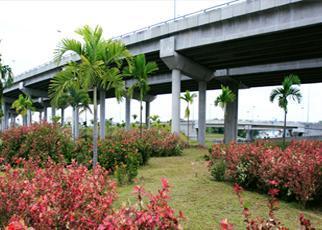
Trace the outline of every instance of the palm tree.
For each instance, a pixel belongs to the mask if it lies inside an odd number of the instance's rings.
[[[35,109],[33,105],[33,103],[30,97],[28,96],[25,97],[23,94],[20,94],[17,100],[14,101],[12,105],[12,108],[16,110],[16,112],[22,116],[25,121],[26,117],[28,110],[34,111]]]
[[[78,137],[78,113],[78,109],[77,107],[79,102],[77,98],[77,91],[81,90],[81,80],[78,67],[76,63],[69,63],[64,69],[56,74],[51,81],[49,88],[49,96],[51,100],[51,104],[56,107],[65,108],[69,105],[71,105],[73,109],[72,130],[72,136],[75,141]],[[76,100],[72,97],[76,95]],[[64,119],[62,116],[62,120]]]
[[[295,85],[300,86],[300,80],[298,76],[291,74],[289,76],[285,77],[281,87],[272,90],[270,97],[270,101],[273,102],[276,98],[278,101],[278,106],[284,110],[284,116],[283,137],[283,143],[285,146],[286,128],[286,121],[288,109],[287,110],[288,104],[288,98],[292,98],[291,99],[300,103],[301,101],[302,96],[299,88],[292,86]]]
[[[224,118],[226,121],[228,115],[226,110],[227,106],[227,104],[231,103],[235,100],[236,96],[230,89],[228,86],[221,85],[222,92],[221,93],[216,99],[215,102],[215,106],[220,106],[224,111]],[[226,143],[225,137],[224,139],[224,143]]]
[[[125,75],[130,76],[132,76],[136,81],[133,85],[129,90],[130,94],[132,94],[135,89],[139,89],[140,110],[140,134],[142,137],[142,114],[143,108],[142,103],[144,98],[147,94],[149,90],[148,80],[148,76],[157,70],[158,70],[157,64],[154,62],[146,62],[146,59],[144,54],[139,54],[133,58],[133,60],[130,64],[124,71]]]
[[[79,136],[79,110],[80,108],[89,109],[90,111],[89,105],[91,101],[87,91],[83,89],[79,88],[75,85],[76,86],[72,86],[64,93],[62,95],[58,100],[57,102],[53,100],[52,99],[52,104],[57,107],[61,108],[62,110],[66,108],[66,107],[70,105],[71,106],[73,110],[72,129],[72,135],[74,140],[76,140]],[[64,118],[62,115],[62,122]]]
[[[185,117],[187,120],[187,142],[189,145],[189,128],[190,114],[190,110],[189,105],[194,103],[193,102],[194,98],[198,96],[195,93],[191,94],[189,90],[186,90],[186,91],[184,95],[185,96],[181,96],[180,99],[184,100],[187,104],[187,106],[185,110]]]
[[[74,140],[76,140],[79,136],[79,110],[80,108],[89,109],[89,107],[90,101],[91,101],[87,91],[83,89],[75,88],[71,88],[68,93],[68,100],[73,109],[73,121],[74,123],[73,128]]]
[[[66,93],[64,94],[60,97],[58,99],[56,105],[53,101],[52,104],[52,105],[60,109],[61,109],[61,118],[60,116],[61,122],[61,126],[64,126],[64,119],[65,121],[64,115],[64,111],[68,106],[69,105],[68,102],[68,96]]]
[[[73,39],[63,39],[61,43],[56,50],[56,61],[60,62],[65,53],[70,52],[77,54],[80,58],[80,62],[72,65],[75,72],[80,83],[81,88],[93,91],[94,117],[93,124],[93,167],[97,164],[98,159],[97,152],[98,130],[97,113],[97,91],[100,89],[108,90],[112,88],[117,99],[120,100],[124,91],[124,83],[120,69],[123,64],[123,59],[127,60],[130,55],[122,42],[118,41],[108,40],[104,40],[102,36],[103,31],[101,27],[97,25],[94,30],[88,26],[85,26],[75,31],[81,37],[81,41]],[[55,92],[56,97],[60,97],[59,93]],[[61,84],[61,88],[64,88],[65,84]],[[62,93],[64,90],[60,90]]]
[[[0,119],[3,115],[2,106],[1,106],[3,102],[3,90],[6,88],[11,86],[13,82],[13,76],[11,67],[7,65],[2,65],[1,62],[1,53],[0,55]]]

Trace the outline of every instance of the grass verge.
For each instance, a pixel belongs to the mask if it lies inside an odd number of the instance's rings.
[[[245,229],[243,221],[242,212],[237,198],[233,191],[232,185],[228,183],[213,181],[210,176],[205,162],[202,157],[208,152],[204,149],[191,148],[185,150],[182,156],[176,157],[154,158],[150,159],[149,165],[142,167],[139,171],[139,184],[144,184],[145,189],[154,192],[161,186],[160,178],[167,178],[172,186],[171,191],[171,205],[177,211],[182,210],[187,218],[183,225],[185,229],[218,229],[220,220],[226,218],[235,225],[235,229]],[[311,219],[314,225],[319,229],[322,224],[322,209],[305,209],[295,202],[289,203],[281,201],[280,209],[275,213],[279,220],[287,227],[291,229],[298,229],[298,219],[299,213],[304,213],[307,218]],[[260,216],[267,217],[268,212],[267,203],[267,196],[253,192],[246,191],[243,195],[245,203],[249,206],[253,217]],[[119,187],[118,191],[120,195],[118,205],[123,202],[134,201],[132,193],[133,185]]]

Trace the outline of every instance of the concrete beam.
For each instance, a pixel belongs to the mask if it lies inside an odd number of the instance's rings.
[[[167,83],[171,83],[172,81],[172,74],[170,73],[164,73],[166,74],[162,74],[151,76],[148,79],[148,84],[151,85],[155,85]],[[130,80],[125,80],[125,84],[127,88],[131,87],[136,81],[135,79],[128,79]],[[183,74],[181,74],[181,81],[184,81],[191,80],[191,78]]]
[[[215,79],[220,80],[226,77],[228,77],[232,78],[235,76],[248,75],[253,74],[270,73],[283,71],[300,70],[307,69],[322,68],[322,58],[317,58],[315,59],[310,59],[295,61],[276,63],[262,65],[258,65],[242,67],[234,68],[220,69],[216,71],[215,75]]]
[[[26,94],[27,95],[29,95],[31,97],[42,97],[46,98],[47,97],[48,99],[48,93],[47,91],[37,90],[39,89],[34,89],[26,87],[25,87],[23,82],[20,82],[19,85],[19,90]]]
[[[172,37],[166,38],[160,40],[160,57],[163,61],[168,67],[170,70],[175,69],[179,70],[186,75],[192,78],[193,79],[200,81],[207,81],[211,80],[214,76],[214,71],[211,70],[203,66],[184,56],[177,52],[176,53],[175,38],[173,35]]]
[[[16,99],[9,97],[5,97],[4,95],[3,100],[3,101],[10,104],[14,102]]]

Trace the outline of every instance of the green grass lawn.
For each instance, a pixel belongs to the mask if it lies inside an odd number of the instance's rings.
[[[221,140],[225,137],[223,136],[225,135],[217,133],[209,134],[211,133],[206,133],[205,141],[205,145],[209,147],[210,147],[215,143],[213,142],[217,139]],[[198,141],[196,140],[192,140],[191,138],[190,143],[192,145],[198,145]],[[181,138],[184,140],[186,140],[186,137]]]
[[[160,178],[167,178],[172,186],[171,191],[171,197],[172,199],[170,203],[177,211],[182,210],[187,218],[183,224],[185,229],[218,229],[219,223],[221,219],[226,218],[235,225],[235,229],[245,229],[239,203],[231,184],[213,181],[209,175],[203,156],[208,152],[204,149],[196,149],[192,148],[184,151],[183,156],[177,157],[155,158],[150,159],[149,164],[139,170],[140,183],[145,185],[146,190],[155,192],[161,185]],[[303,208],[295,202],[291,203],[281,202],[279,211],[275,212],[278,219],[291,229],[298,229],[298,215],[302,212],[307,217],[312,220],[317,229],[322,229],[322,209],[314,209],[308,210]],[[246,204],[248,204],[252,214],[255,217],[260,215],[266,217],[268,212],[267,203],[267,196],[259,194],[255,192],[244,192],[243,196]],[[118,187],[120,198],[118,204],[129,201],[133,202],[133,198],[132,191],[133,185]]]

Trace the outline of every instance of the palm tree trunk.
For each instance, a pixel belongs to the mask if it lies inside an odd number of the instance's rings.
[[[225,123],[226,119],[227,121],[227,116],[226,105],[224,106],[224,125]],[[224,126],[224,136],[223,143],[225,144],[229,144],[227,143],[226,142],[226,138],[224,137],[226,137],[225,133],[226,135],[226,131],[225,127],[226,129],[225,124]]]
[[[286,131],[286,125],[287,111],[285,110],[284,116],[284,120],[283,135],[283,146],[285,146]]]
[[[142,125],[142,113],[143,109],[142,104],[142,98],[140,101],[140,135],[142,139],[142,133],[143,135],[142,128],[143,128]]]
[[[79,110],[78,106],[76,106],[75,111],[75,139],[76,141],[79,137]]]
[[[190,115],[189,113],[189,116],[187,118],[187,141],[189,147],[189,122],[190,118],[189,120]],[[190,113],[189,107],[189,103],[188,106],[187,105],[189,112]]]
[[[61,126],[64,126],[64,108],[61,108]]]
[[[187,123],[187,142],[189,147],[189,135],[190,137],[189,132],[189,122],[190,120],[188,116]]]
[[[94,113],[93,136],[93,167],[95,167],[98,161],[98,145],[97,147],[98,137],[97,120],[97,87],[94,87],[93,92],[93,97],[94,109]]]
[[[72,116],[72,137],[74,141],[76,141],[75,130],[75,122],[76,124],[75,119],[76,121],[75,117],[76,111],[75,107],[71,108],[73,109]]]

